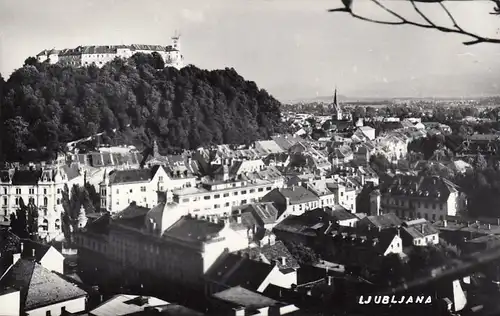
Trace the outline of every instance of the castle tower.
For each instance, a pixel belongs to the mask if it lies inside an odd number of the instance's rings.
[[[177,30],[172,38],[172,47],[177,50],[179,51],[181,50],[180,39],[180,34]]]

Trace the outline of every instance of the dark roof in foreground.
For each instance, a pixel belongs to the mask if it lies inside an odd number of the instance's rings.
[[[239,307],[243,307],[256,309],[271,306],[280,305],[281,303],[265,296],[261,294],[251,291],[240,286],[236,286],[212,295],[216,298],[235,305]]]
[[[208,281],[216,282],[219,284],[223,284],[229,287],[240,286],[253,291],[256,291],[270,273],[275,266],[261,262],[255,261],[250,259],[245,255],[240,256],[236,254],[229,253],[222,256],[218,259],[206,273],[206,277]]]
[[[290,268],[295,269],[299,268],[300,266],[297,261],[286,247],[282,241],[278,241],[274,244],[270,245],[267,244],[261,247],[256,247],[242,250],[241,252],[248,254],[250,259],[259,261],[262,256],[266,258],[271,264],[276,262],[280,269],[286,269]],[[283,258],[285,258],[285,265],[283,265]]]
[[[6,288],[11,287],[21,291],[21,310],[24,311],[32,310],[39,307],[78,298],[88,294],[78,287],[70,283],[59,276],[31,260],[21,259],[17,261],[0,281],[0,288],[2,291]]]

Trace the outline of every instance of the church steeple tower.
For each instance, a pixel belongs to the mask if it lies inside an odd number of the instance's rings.
[[[333,116],[335,120],[343,120],[343,113],[341,108],[339,104],[338,105],[337,92],[337,88],[336,86],[334,91],[333,106]]]

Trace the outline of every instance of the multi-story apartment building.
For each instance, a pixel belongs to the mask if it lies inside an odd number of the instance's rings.
[[[273,202],[278,211],[278,217],[277,222],[280,222],[291,215],[298,216],[303,214],[320,206],[320,198],[304,187],[300,186],[292,186],[291,188],[275,189],[269,192],[262,200],[266,202]]]
[[[38,229],[39,236],[43,239],[52,239],[61,234],[61,215],[63,211],[62,202],[62,193],[66,184],[70,188],[75,184],[82,186],[84,178],[74,166],[63,166],[63,167],[43,169],[13,170],[15,169],[0,171],[0,190],[1,202],[0,220],[4,223],[8,223],[10,219],[10,214],[14,213],[20,206],[21,198],[25,205],[32,204],[36,206],[38,210]]]
[[[196,183],[196,178],[188,173],[178,173],[168,172],[161,166],[156,166],[150,169],[114,170],[108,174],[104,173],[104,178],[100,185],[101,208],[105,209],[111,213],[116,213],[127,207],[130,203],[135,202],[137,205],[145,207],[152,207],[158,204],[157,195],[157,191],[163,192],[167,192],[167,197],[171,196],[170,194],[173,190],[181,188],[194,188]]]
[[[203,180],[201,184],[196,187],[193,186],[173,191],[173,201],[178,204],[185,207],[194,215],[200,217],[214,215],[227,215],[231,214],[232,208],[241,205],[257,202],[266,194],[275,188],[280,188],[284,186],[284,180],[281,174],[276,168],[270,167],[260,167],[252,172],[238,172],[235,174],[231,174],[229,167],[225,166],[221,170],[222,174],[212,179]],[[240,170],[240,168],[236,168],[235,170]]]
[[[372,194],[372,207],[371,214],[376,214],[392,212],[403,218],[423,218],[434,221],[439,220],[444,220],[448,216],[455,216],[466,208],[466,199],[465,194],[460,192],[458,187],[453,183],[446,179],[435,176],[396,176],[388,186],[379,190],[380,194]]]
[[[150,210],[133,204],[126,209],[110,217],[106,215],[100,219],[91,223],[77,234],[76,241],[83,262],[91,261],[92,265],[96,265],[99,270],[103,269],[111,274],[118,273],[124,273],[129,277],[139,276],[142,272],[163,280],[167,279],[177,284],[191,288],[203,289],[203,275],[225,251],[237,251],[248,247],[249,241],[233,231],[227,219],[216,222],[205,221],[188,216],[181,217],[182,211],[179,207],[166,203],[162,203]]]
[[[129,58],[137,53],[147,53],[145,54],[157,53],[162,57],[166,65],[172,66],[179,69],[183,67],[184,63],[184,59],[181,53],[180,43],[178,34],[172,38],[172,44],[168,46],[132,44],[133,45],[112,45],[90,46],[79,46],[75,48],[58,50],[44,50],[35,56],[39,62],[49,61],[52,64],[58,63],[63,65],[80,67],[93,65],[100,67],[116,58]]]

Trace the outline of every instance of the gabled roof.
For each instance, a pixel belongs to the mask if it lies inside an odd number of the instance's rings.
[[[395,214],[391,213],[386,213],[388,214],[384,214],[376,216],[368,216],[360,220],[358,223],[359,226],[368,226],[380,228],[384,229],[393,227],[397,227],[401,225],[403,223],[402,222]]]
[[[21,291],[21,311],[27,311],[32,310],[38,307],[49,305],[74,299],[87,295],[87,293],[81,289],[65,280],[56,274],[51,272],[39,264],[29,260],[19,259],[0,281],[1,288],[12,287]]]
[[[228,287],[240,286],[251,291],[255,291],[262,285],[264,281],[274,268],[276,266],[256,261],[250,259],[245,255],[240,256],[236,254],[228,253],[219,257],[206,274],[207,280],[213,282],[224,285]]]
[[[260,261],[261,256],[265,257],[267,261],[271,263],[271,264],[276,263],[280,269],[290,269],[288,268],[296,269],[300,267],[297,261],[286,247],[282,241],[278,241],[273,244],[267,244],[260,247],[248,248],[240,251],[245,254],[248,254],[250,259]],[[284,266],[283,264],[283,257],[286,258]]]
[[[169,303],[160,299],[153,297],[133,295],[119,294],[121,295],[116,295],[112,298],[106,301],[91,311],[92,316],[117,316],[128,315],[136,313],[144,310],[149,307],[169,304]]]
[[[240,286],[236,286],[215,294],[214,293],[213,297],[231,304],[238,307],[244,307],[248,309],[258,309],[260,308],[280,305],[283,304],[263,295],[249,290]]]
[[[138,169],[120,170],[116,170],[112,171],[109,175],[109,180],[110,184],[122,184],[126,183],[145,182],[149,182],[154,176],[159,167],[160,166],[156,166],[151,169]]]
[[[181,218],[169,228],[164,232],[164,236],[170,236],[179,239],[191,242],[202,242],[207,241],[218,236],[219,232],[224,228],[224,224],[214,223],[185,216]]]
[[[62,171],[66,174],[68,181],[70,181],[80,176],[80,173],[77,165],[73,165],[69,166],[67,165],[65,165],[61,167]]]
[[[298,204],[310,202],[319,200],[320,199],[316,196],[310,191],[303,187],[299,186],[294,186],[296,187],[289,188],[277,189],[280,194],[285,198],[289,198],[292,205],[294,204]]]
[[[260,225],[273,224],[277,219],[278,215],[278,211],[271,202],[266,202],[262,203],[254,203],[249,205],[246,210],[251,211],[254,216]]]

